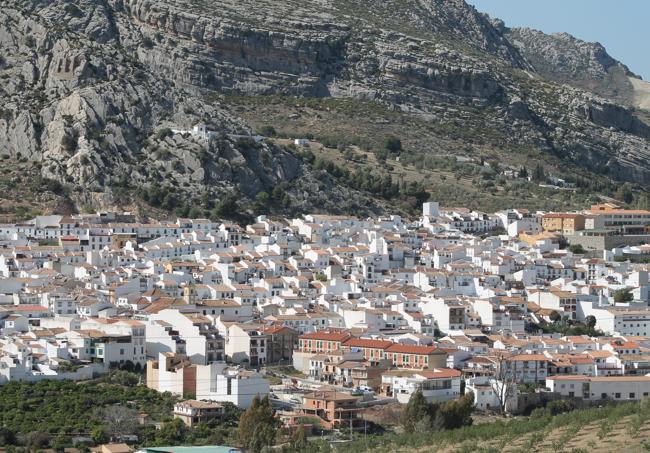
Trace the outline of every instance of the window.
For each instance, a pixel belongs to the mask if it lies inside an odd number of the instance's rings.
[[[615,393],[615,398],[619,399],[621,397],[621,393]]]
[[[629,394],[629,398],[632,399],[636,398],[635,397],[635,393],[634,392],[630,392]]]

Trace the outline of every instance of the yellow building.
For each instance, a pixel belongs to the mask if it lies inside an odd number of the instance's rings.
[[[544,231],[553,232],[559,232],[563,234],[573,234],[577,231],[585,229],[585,216],[581,214],[569,213],[550,213],[542,216],[542,227]]]

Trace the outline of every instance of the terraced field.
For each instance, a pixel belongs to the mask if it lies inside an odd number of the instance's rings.
[[[416,452],[455,453],[548,453],[579,453],[650,452],[650,401],[581,409],[553,416],[547,413],[534,414],[529,417],[476,419],[474,425],[454,430],[433,432],[418,432],[410,434],[387,434],[374,436],[348,444],[341,448],[341,452],[406,453]]]

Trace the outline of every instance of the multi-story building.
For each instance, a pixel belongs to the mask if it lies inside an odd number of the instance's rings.
[[[224,323],[225,351],[226,361],[237,364],[246,363],[253,367],[263,366],[266,363],[268,339],[261,324],[232,323]]]
[[[355,426],[358,422],[357,415],[359,409],[356,405],[358,398],[347,393],[334,391],[319,391],[303,395],[303,401],[301,409],[301,413],[305,415],[314,416],[318,417],[323,427],[330,429],[338,426],[343,427]]]
[[[546,387],[551,391],[566,397],[572,397],[595,401],[639,401],[647,398],[650,394],[650,376],[594,376],[572,375],[570,376],[551,376],[546,379]]]
[[[384,358],[391,361],[393,366],[399,368],[428,369],[445,367],[447,359],[447,353],[435,346],[412,345],[400,344],[393,344],[384,351]]]
[[[224,363],[212,363],[208,365],[197,365],[196,384],[196,395],[198,399],[232,403],[238,407],[245,409],[249,407],[256,396],[264,396],[269,394],[269,382],[256,372],[234,367],[230,367]]]
[[[268,365],[287,364],[292,363],[293,352],[298,344],[298,332],[290,327],[280,325],[264,326],[262,331],[266,337],[266,362]]]
[[[175,395],[181,396],[196,395],[197,375],[197,367],[185,355],[168,352],[164,353],[160,353],[157,360],[151,360],[147,361],[146,382],[147,387],[154,389],[160,392],[169,392]]]
[[[548,366],[550,359],[542,354],[518,354],[508,358],[504,361],[499,362],[499,367],[506,367],[505,371],[497,370],[497,376],[502,376],[504,381],[508,381],[513,380],[517,383],[530,384],[537,384],[544,383],[548,375]]]
[[[382,374],[381,393],[387,396],[396,398],[398,402],[404,404],[408,403],[411,395],[417,391],[421,391],[426,400],[430,402],[439,402],[454,399],[458,399],[461,395],[461,372],[457,370],[445,368],[434,368],[430,370],[415,371],[401,370],[388,371]]]
[[[573,234],[577,231],[585,229],[585,217],[583,214],[573,213],[549,213],[542,216],[542,230],[550,232],[556,232],[564,234]]]
[[[585,229],[612,229],[631,232],[634,231],[644,233],[649,232],[650,222],[650,211],[644,210],[635,210],[621,209],[612,205],[602,204],[592,206],[590,210],[586,211],[587,215],[585,225]]]
[[[185,341],[185,350],[187,355],[193,363],[200,364],[207,364],[212,362],[225,360],[225,341],[212,319],[201,314],[191,312],[185,313],[179,310],[169,309],[164,309],[157,313],[150,315],[150,319],[155,320],[164,321],[173,326],[178,333],[178,336]],[[154,348],[152,344],[146,348]],[[155,343],[154,340],[149,343]]]
[[[224,406],[218,403],[210,401],[186,400],[175,404],[173,411],[174,418],[181,419],[189,428],[201,423],[206,423],[223,418],[224,414]]]

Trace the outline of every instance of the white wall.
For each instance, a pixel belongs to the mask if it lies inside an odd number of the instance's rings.
[[[253,398],[257,395],[264,396],[269,394],[269,382],[256,373],[252,373],[246,376],[242,375],[236,370],[227,368],[225,364],[219,363],[213,363],[209,365],[198,365],[196,380],[197,384],[196,391],[196,398],[200,400],[205,399],[220,402],[227,401],[232,403],[243,409],[248,408],[252,403]],[[230,380],[230,388],[227,386]]]

